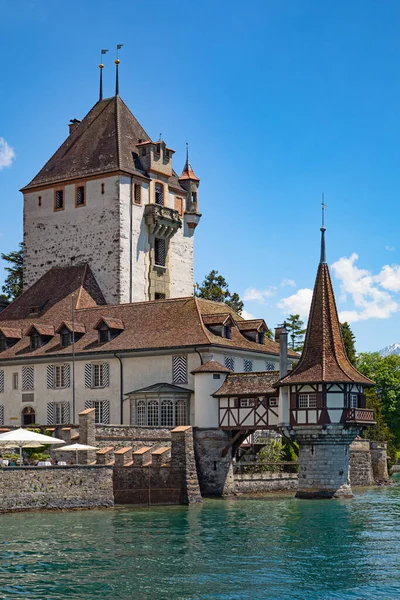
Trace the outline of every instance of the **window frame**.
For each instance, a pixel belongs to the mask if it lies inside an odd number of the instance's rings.
[[[137,206],[142,206],[142,186],[140,183],[134,182],[134,186],[132,198],[132,203]],[[137,199],[137,195],[138,197],[138,202]]]
[[[92,406],[95,410],[95,424],[104,424],[103,414],[104,410],[104,401],[102,400],[92,400]]]
[[[359,394],[357,393],[350,393],[349,402],[349,408],[354,409],[360,408],[359,407]],[[354,406],[354,402],[355,400],[355,404]]]
[[[164,268],[166,267],[167,255],[167,247],[166,240],[163,238],[159,238],[155,237],[154,240],[154,263],[156,267],[160,267]],[[160,257],[160,250],[159,246],[163,244],[164,250],[163,252],[164,256],[163,264],[158,260]]]
[[[163,183],[157,181],[156,183],[155,181],[154,192],[154,203],[160,206],[165,206],[165,187]],[[161,202],[157,201],[157,197],[158,198],[162,200]],[[158,192],[158,188],[160,188],[159,190]]]
[[[57,389],[62,389],[66,387],[66,380],[65,365],[63,364],[61,365],[53,365],[53,374],[54,388]]]
[[[65,208],[65,187],[58,187],[54,189],[54,212],[58,212],[64,210]],[[62,205],[61,207],[57,207],[57,195],[58,191],[62,193]]]
[[[92,389],[100,389],[105,387],[104,382],[104,363],[93,363],[92,366]],[[96,386],[96,378],[99,383]]]
[[[84,206],[86,206],[86,187],[85,183],[79,183],[75,184],[75,207],[78,208]],[[79,189],[83,189],[83,203],[78,203],[78,191]]]
[[[308,410],[306,409],[317,410],[317,392],[305,392],[297,394],[297,408],[300,410]]]
[[[13,372],[12,375],[12,389],[14,390],[18,390],[19,388],[19,373],[17,372]]]

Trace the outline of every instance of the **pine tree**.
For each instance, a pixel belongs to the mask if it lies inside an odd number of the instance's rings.
[[[243,307],[243,303],[237,293],[231,293],[229,290],[229,286],[223,276],[219,275],[217,270],[211,270],[209,274],[205,278],[201,286],[197,282],[196,286],[195,295],[202,298],[225,303],[233,309],[236,313],[241,314]]]
[[[345,322],[340,324],[342,336],[347,356],[351,363],[354,365],[356,364],[355,336],[354,335],[349,324],[350,323]]]
[[[9,254],[2,253],[1,258],[11,266],[6,266],[5,269],[8,273],[3,286],[2,285],[2,290],[9,301],[12,301],[22,293],[23,289],[23,244],[19,243],[19,250],[10,252]]]
[[[290,345],[291,349],[297,352],[301,352],[303,348],[304,342],[304,336],[306,332],[306,328],[304,326],[304,322],[300,319],[300,315],[296,314],[297,315],[290,315],[286,320],[286,327],[288,331],[290,341]]]

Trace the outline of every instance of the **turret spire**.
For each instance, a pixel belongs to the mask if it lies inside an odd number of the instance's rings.
[[[189,161],[189,154],[188,143],[186,143],[186,160],[182,173],[181,177],[179,178],[180,180],[185,179],[187,179],[195,181],[200,181],[198,177],[195,174]]]
[[[115,95],[118,96],[119,94],[119,67],[120,61],[118,58],[118,51],[122,48],[123,44],[117,44],[117,56],[114,62],[115,62],[116,68],[116,80]]]
[[[326,229],[324,223],[325,212],[326,206],[324,202],[324,193],[322,193],[322,200],[321,204],[322,210],[322,225],[320,229],[321,233],[321,248],[320,263],[326,263],[326,254],[325,237],[325,233]]]
[[[106,54],[108,51],[107,49],[103,49],[102,51],[101,49],[101,58],[99,66],[100,72],[100,81],[99,96],[99,100],[100,102],[103,98],[103,71],[104,65],[102,61],[102,56]]]

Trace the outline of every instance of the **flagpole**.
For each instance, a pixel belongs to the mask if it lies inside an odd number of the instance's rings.
[[[72,326],[72,424],[76,423],[75,422],[75,404],[76,400],[75,395],[75,313],[74,298],[74,294],[72,294],[71,299]]]

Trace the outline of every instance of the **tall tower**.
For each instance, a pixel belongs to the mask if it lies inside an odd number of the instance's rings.
[[[193,295],[193,254],[194,232],[201,216],[198,212],[197,192],[199,181],[178,177],[172,166],[173,150],[162,140],[153,142],[122,100],[117,92],[114,97],[98,101],[82,121],[71,120],[69,136],[31,182],[21,190],[24,195],[24,284],[26,289],[52,267],[88,262],[109,304]]]
[[[349,479],[350,444],[365,425],[371,425],[374,421],[374,411],[366,409],[364,388],[375,384],[355,369],[348,359],[343,343],[329,270],[326,260],[325,241],[325,227],[321,226],[321,256],[316,278],[303,353],[296,367],[279,381],[281,402],[288,419],[283,425],[287,435],[299,442],[299,482],[297,496],[305,498],[327,498],[352,495]]]

